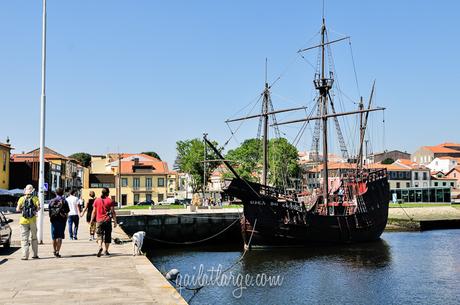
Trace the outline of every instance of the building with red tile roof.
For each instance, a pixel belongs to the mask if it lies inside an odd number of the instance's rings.
[[[444,175],[448,178],[457,180],[456,181],[455,188],[460,189],[460,166],[457,166],[453,168],[448,172]]]
[[[102,187],[108,187],[114,201],[120,201],[121,205],[127,205],[136,204],[140,202],[153,202],[157,203],[176,196],[179,176],[176,171],[170,171],[167,162],[158,159],[145,154],[127,153],[111,153],[104,156],[92,156],[91,165],[91,172],[88,178],[88,183],[84,189],[84,196],[88,196],[89,191],[93,191],[97,194],[101,192]]]
[[[63,155],[46,146],[44,150],[45,172],[45,181],[48,185],[49,191],[45,192],[45,198],[50,198],[54,195],[52,193],[56,188],[61,187],[65,189],[82,189],[84,182],[84,173],[85,169],[77,160]],[[11,188],[24,188],[25,185],[32,184],[38,190],[39,166],[39,157],[40,151],[38,148],[26,153],[13,154],[10,161],[11,165],[11,177],[10,175]]]
[[[460,144],[456,143],[443,143],[438,145],[432,146],[422,146],[415,152],[411,156],[411,160],[417,163],[422,164],[428,164],[436,158],[441,157],[449,157],[460,158]]]

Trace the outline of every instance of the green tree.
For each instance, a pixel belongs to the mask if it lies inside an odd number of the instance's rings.
[[[380,163],[385,164],[391,164],[395,162],[392,158],[387,158],[385,159]]]
[[[191,186],[194,193],[203,189],[204,169],[204,144],[202,140],[196,138],[191,140],[177,141],[176,146],[177,155],[175,165],[180,171],[191,175]],[[207,180],[209,179],[210,175],[219,164],[218,162],[206,162],[206,172]],[[217,155],[209,148],[207,148],[207,159],[218,159]],[[212,142],[215,147],[217,147],[217,142]]]
[[[269,174],[268,179],[271,185],[281,188],[287,186],[286,183],[289,183],[289,177],[298,177],[300,171],[300,167],[298,161],[298,151],[296,147],[291,144],[284,138],[274,138],[269,141]]]
[[[258,182],[258,178],[261,174],[262,168],[262,160],[263,156],[262,149],[262,140],[253,138],[244,141],[240,146],[233,150],[229,150],[226,156],[226,159],[231,160],[237,173],[243,178],[250,181]]]
[[[161,160],[160,156],[155,152],[153,151],[149,151],[147,152],[143,152],[141,153],[155,158],[156,158],[161,161]]]
[[[268,184],[281,188],[284,188],[289,181],[289,178],[298,177],[300,170],[298,163],[298,150],[284,138],[274,138],[269,141]],[[262,172],[263,162],[262,141],[259,139],[248,139],[241,144],[238,148],[229,151],[226,156],[226,159],[232,160],[236,171],[241,177],[250,181],[259,182]]]
[[[91,162],[91,155],[87,153],[83,152],[78,152],[80,153],[75,153],[69,156],[71,158],[75,159],[80,162],[83,166],[88,167],[90,166]]]

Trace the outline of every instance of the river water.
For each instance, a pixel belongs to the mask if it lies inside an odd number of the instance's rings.
[[[182,249],[152,249],[149,253],[150,259],[160,271],[165,272],[175,267],[180,270],[180,281],[183,287],[193,288],[204,285],[195,295],[191,290],[181,289],[181,293],[190,304],[370,304],[460,304],[460,230],[444,230],[440,231],[384,233],[378,242],[354,245],[254,250],[247,252],[239,262],[243,252],[237,244],[226,247],[210,247]],[[232,267],[224,273],[219,272],[219,264],[222,270]]]

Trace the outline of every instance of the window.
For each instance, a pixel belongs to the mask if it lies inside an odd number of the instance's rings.
[[[454,182],[452,182],[450,183],[451,187],[454,187]]]
[[[408,182],[406,182],[406,188],[409,188],[410,187],[410,183]]]
[[[453,177],[456,178],[456,173],[453,173]]]
[[[133,189],[137,190],[138,188],[139,190],[140,184],[140,178],[133,178]]]
[[[396,188],[400,188],[400,182],[397,182],[396,184]]]
[[[425,172],[423,172],[423,180],[427,180],[427,173]]]
[[[123,187],[127,187],[128,185],[128,179],[126,178],[122,178],[121,181],[121,186]]]
[[[446,182],[443,182],[443,186],[446,186]]]
[[[420,173],[416,172],[414,174],[414,180],[419,180],[419,174]]]
[[[134,194],[134,204],[139,203],[139,194]]]
[[[115,185],[112,183],[91,183],[90,186],[92,188],[105,188],[103,187],[110,188],[115,188]],[[67,181],[65,183],[68,187],[68,181]]]
[[[434,182],[434,186],[438,186],[438,182]]]
[[[146,194],[146,201],[148,201],[152,200],[152,195],[150,194]]]
[[[158,194],[158,201],[160,202],[164,200],[164,194]]]
[[[399,178],[403,178],[403,172],[399,172]]]
[[[151,189],[152,187],[152,178],[146,178],[146,188]]]
[[[164,187],[164,178],[158,178],[158,186],[160,187]]]

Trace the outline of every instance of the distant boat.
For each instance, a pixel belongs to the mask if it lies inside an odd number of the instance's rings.
[[[318,130],[317,147],[319,146],[319,130],[322,129],[322,159],[317,161],[321,164],[322,180],[321,186],[309,194],[288,192],[267,185],[268,159],[268,118],[276,113],[300,109],[300,108],[275,111],[269,108],[270,98],[270,87],[266,82],[263,97],[263,109],[260,115],[236,119],[231,121],[241,120],[257,117],[263,118],[263,167],[261,183],[254,183],[241,178],[232,166],[219,152],[205,136],[205,141],[222,160],[235,177],[229,181],[224,189],[225,193],[241,200],[244,206],[244,216],[241,221],[241,226],[245,247],[254,246],[283,246],[306,245],[316,242],[337,243],[349,243],[370,241],[379,239],[387,223],[390,194],[386,169],[366,169],[363,165],[363,146],[368,114],[373,111],[381,110],[385,108],[371,108],[371,104],[374,86],[372,90],[368,108],[364,109],[362,98],[358,110],[336,114],[330,93],[334,82],[333,72],[326,74],[325,59],[326,48],[331,44],[349,38],[347,37],[331,41],[327,37],[327,30],[324,17],[321,29],[321,44],[298,51],[300,52],[320,47],[321,52],[320,71],[315,75],[314,84],[318,92],[317,106],[319,111],[315,116],[287,122],[275,123],[277,125],[311,121],[317,121]],[[332,179],[328,178],[328,144],[327,121],[333,118],[338,125],[337,116],[360,115],[360,146],[358,156],[351,162],[355,163],[344,176]],[[344,145],[343,137],[340,132],[342,150]],[[333,112],[329,114],[329,106]]]

